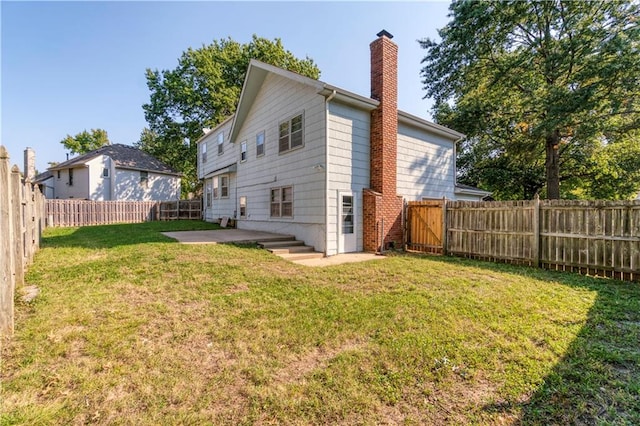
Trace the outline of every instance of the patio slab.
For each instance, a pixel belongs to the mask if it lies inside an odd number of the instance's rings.
[[[254,243],[258,241],[277,239],[292,238],[293,236],[260,231],[245,230],[239,229],[221,229],[219,230],[183,231],[169,232],[162,232],[162,234],[174,239],[183,244],[207,244],[230,243]]]
[[[231,243],[255,243],[259,241],[275,241],[295,238],[291,235],[281,234],[259,231],[236,229],[221,229],[219,230],[183,231],[167,232],[162,232],[162,234],[174,239],[183,244],[208,244]],[[373,260],[382,260],[386,257],[372,253],[345,253],[322,258],[308,259],[290,260],[291,262],[302,265],[312,267],[321,267]]]

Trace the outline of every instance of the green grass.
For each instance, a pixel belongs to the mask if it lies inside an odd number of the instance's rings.
[[[226,245],[179,245],[157,232],[210,226],[197,222],[154,223],[48,230],[26,280],[42,292],[30,305],[18,301],[15,338],[2,342],[2,424],[407,424],[640,424],[640,287],[635,284],[467,260],[399,254],[384,260],[314,269],[292,264],[253,247]]]

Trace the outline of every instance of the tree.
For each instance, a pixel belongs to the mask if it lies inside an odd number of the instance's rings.
[[[175,69],[159,71],[147,69],[146,74],[148,88],[151,92],[149,103],[142,105],[149,128],[143,131],[137,146],[183,173],[183,188],[185,192],[192,192],[197,186],[196,165],[197,154],[195,142],[203,135],[203,128],[214,127],[235,111],[250,60],[255,59],[317,79],[321,73],[311,58],[299,59],[284,48],[280,39],[268,40],[254,35],[250,43],[242,44],[229,38],[217,40],[198,49],[189,49],[182,54]]]
[[[73,136],[67,135],[60,143],[73,154],[84,154],[99,148],[105,145],[110,145],[111,143],[108,138],[108,135],[106,131],[102,129],[91,129],[90,133],[85,130]]]
[[[468,183],[501,188],[506,198],[529,197],[544,190],[549,199],[598,193],[584,186],[591,179],[597,178],[602,158],[631,163],[639,141],[629,137],[629,132],[640,127],[640,80],[636,72],[640,67],[640,10],[637,2],[611,1],[584,2],[555,0],[543,1],[455,1],[450,8],[451,21],[439,32],[441,42],[426,39],[419,42],[427,52],[421,73],[427,94],[435,99],[434,109],[436,120],[466,133],[469,138],[460,148],[464,177]],[[615,147],[617,158],[612,157],[608,147]],[[624,166],[615,173],[626,174]],[[508,189],[509,185],[520,187]]]

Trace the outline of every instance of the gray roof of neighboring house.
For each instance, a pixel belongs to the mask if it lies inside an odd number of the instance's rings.
[[[55,175],[49,170],[46,171],[35,176],[33,182],[36,183],[42,182],[48,179],[53,177]]]
[[[102,147],[56,165],[48,170],[56,170],[68,168],[85,164],[88,161],[100,155],[109,156],[115,164],[117,168],[140,170],[166,174],[180,175],[181,174],[154,157],[137,148],[122,144],[111,144]]]

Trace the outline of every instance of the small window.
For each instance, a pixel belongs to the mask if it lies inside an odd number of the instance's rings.
[[[303,146],[303,115],[299,114],[291,118],[290,120],[280,123],[279,128],[279,153],[281,153]]]
[[[203,142],[201,145],[201,161],[202,163],[206,163],[207,161],[207,146],[206,142]]]
[[[220,176],[220,194],[222,198],[230,196],[229,195],[228,190],[229,190],[228,186],[229,182],[229,180],[228,176]]]
[[[73,186],[73,169],[69,169],[68,172],[68,184],[69,186]]]
[[[241,162],[243,162],[247,160],[247,142],[245,141],[241,143],[241,159],[240,157]]]
[[[209,208],[212,206],[212,183],[211,181],[207,181],[205,187],[205,191],[206,207]]]
[[[215,177],[213,177],[213,198],[216,199],[218,198],[219,194],[219,180],[217,176]]]
[[[59,169],[57,172],[57,179],[61,179],[61,172]]]
[[[107,168],[103,168],[102,177],[104,178],[108,178],[109,176],[109,169]]]
[[[140,171],[140,185],[146,188],[147,186],[148,188],[148,172],[146,171]]]
[[[218,133],[217,139],[218,155],[219,155],[223,154],[223,150],[224,136],[222,132],[219,135]]]
[[[265,150],[264,144],[265,140],[265,135],[264,130],[256,135],[256,156],[259,157],[265,154]]]
[[[270,213],[271,217],[293,217],[293,188],[290,186],[287,187],[277,188],[272,188],[270,191]]]
[[[240,218],[246,218],[247,216],[246,207],[247,209],[247,197],[245,196],[241,196],[239,200]]]

